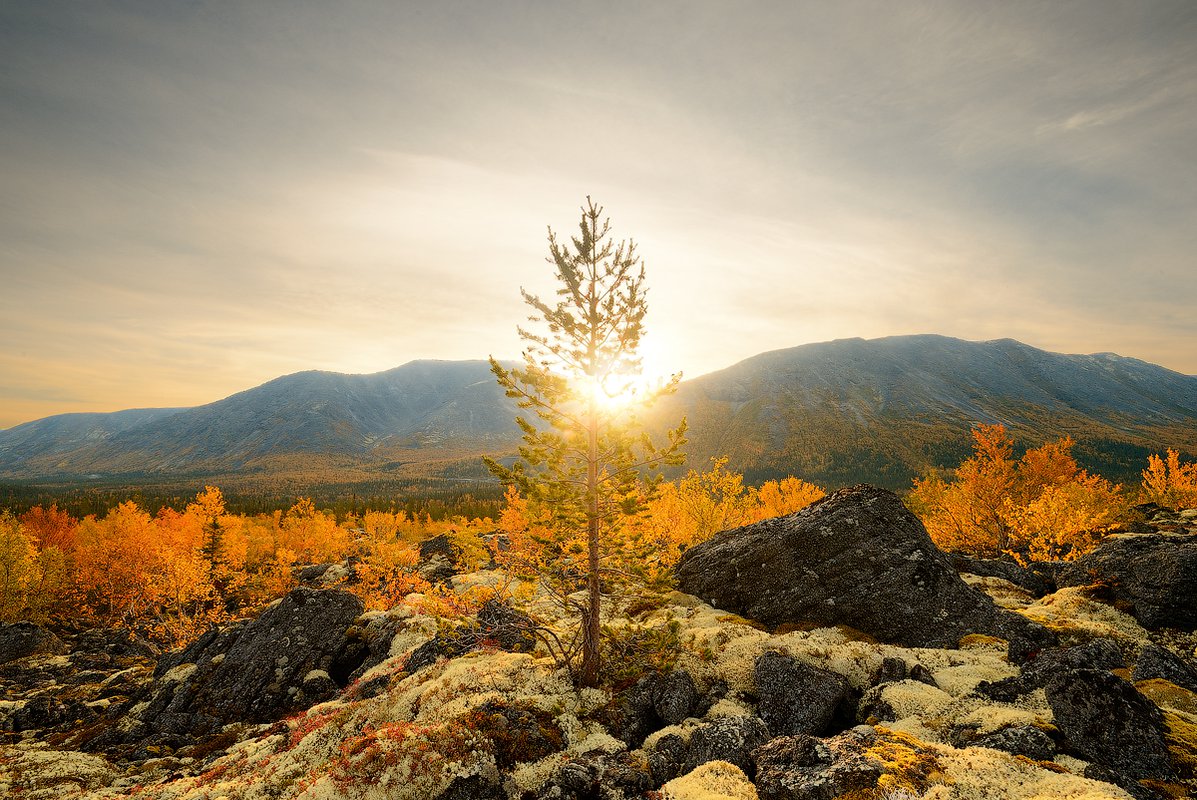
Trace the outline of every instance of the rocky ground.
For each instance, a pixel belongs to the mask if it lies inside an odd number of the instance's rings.
[[[798,514],[721,534],[686,554],[678,570],[680,589],[658,607],[608,621],[664,671],[636,671],[634,653],[618,665],[622,679],[603,689],[576,690],[538,644],[522,614],[496,602],[452,625],[412,611],[419,603],[366,614],[356,597],[331,585],[344,567],[307,569],[303,585],[256,617],[210,633],[180,652],[166,654],[119,631],[56,634],[25,623],[0,627],[0,796],[19,798],[349,798],[603,800],[632,797],[897,800],[912,798],[1179,798],[1197,792],[1197,512],[1146,511],[1146,520],[1074,564],[1021,566],[943,555],[893,494],[867,486],[836,493]],[[438,552],[436,569],[457,587],[489,581],[494,575],[453,576],[450,557]]]

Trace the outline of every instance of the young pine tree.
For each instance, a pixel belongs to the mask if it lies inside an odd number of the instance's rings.
[[[618,553],[623,522],[641,511],[659,483],[661,466],[682,464],[686,420],[668,432],[668,443],[658,448],[639,426],[634,412],[674,389],[680,376],[649,390],[639,380],[643,365],[639,353],[646,311],[643,265],[631,241],[613,242],[603,210],[588,198],[581,212],[579,234],[563,245],[549,229],[549,258],[560,284],[555,304],[522,290],[523,297],[536,313],[529,319],[544,326],[542,334],[517,328],[526,344],[523,367],[508,370],[491,358],[491,368],[508,395],[539,418],[539,425],[517,416],[524,440],[519,458],[510,469],[488,458],[489,470],[550,512],[554,539],[561,555],[554,566],[568,572],[572,555],[577,556],[573,576],[585,589],[585,601],[573,606],[581,621],[579,683],[597,686],[600,666],[600,610],[604,580],[616,574],[609,564]]]

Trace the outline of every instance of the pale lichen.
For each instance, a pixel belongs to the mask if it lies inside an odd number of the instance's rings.
[[[716,760],[705,763],[689,773],[666,783],[661,790],[664,800],[757,800],[758,796],[756,788],[748,779],[740,768],[725,761]]]
[[[1134,618],[1112,607],[1087,597],[1085,587],[1069,587],[1047,595],[1019,612],[1028,618],[1043,625],[1061,635],[1067,641],[1087,641],[1098,638],[1106,638],[1123,643],[1141,645],[1149,641],[1149,634]]]

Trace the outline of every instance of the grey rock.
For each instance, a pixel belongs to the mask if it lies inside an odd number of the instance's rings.
[[[160,731],[168,719],[174,727],[180,719],[192,718],[202,732],[230,722],[267,722],[332,697],[366,656],[365,647],[353,635],[353,624],[362,611],[361,600],[341,590],[317,590],[300,587],[251,621],[207,634],[182,653],[162,660],[143,721]],[[164,666],[178,666],[189,663],[196,665],[181,681],[168,680]]]
[[[650,772],[654,782],[658,786],[676,778],[682,774],[682,768],[689,754],[689,743],[678,734],[670,733],[661,736],[653,743],[652,747],[646,749]]]
[[[721,717],[698,728],[691,735],[687,755],[679,774],[686,774],[701,765],[716,760],[726,761],[740,767],[750,778],[756,772],[752,753],[770,739],[766,726],[758,718],[745,716]]]
[[[1103,639],[1098,639],[1085,644],[1062,648],[1050,648],[1041,652],[1031,661],[1023,665],[1019,675],[996,682],[982,682],[975,689],[976,693],[1001,702],[1012,702],[1018,697],[1042,687],[1051,676],[1078,669],[1111,670],[1126,667],[1121,651],[1113,642]]]
[[[974,746],[994,749],[1040,761],[1050,760],[1056,755],[1056,744],[1046,732],[1032,726],[1011,726],[980,736],[964,737],[952,743],[959,747]]]
[[[865,756],[864,751],[873,742],[875,733],[865,725],[826,740],[803,735],[777,737],[753,753],[757,769],[755,783],[761,800],[831,800],[851,792],[874,788],[882,772],[881,765]]]
[[[1121,788],[1136,800],[1173,800],[1174,796],[1164,794],[1138,782],[1133,778],[1097,764],[1090,764],[1083,770],[1083,777],[1092,780],[1113,784]]]
[[[499,784],[494,783],[479,775],[473,775],[466,777],[458,777],[442,792],[436,796],[435,800],[506,800],[507,794]]]
[[[486,601],[476,616],[479,632],[479,637],[494,640],[500,649],[510,652],[530,652],[535,648],[536,638],[534,631],[536,625],[529,616],[498,600],[492,599]]]
[[[873,686],[904,680],[909,676],[908,667],[904,659],[893,657],[885,657],[880,667],[871,675],[870,682]]]
[[[661,736],[646,751],[653,780],[658,785],[690,772],[703,764],[717,760],[727,761],[737,766],[750,777],[756,772],[752,753],[770,739],[769,732],[759,718],[745,716],[721,717],[699,726],[692,731],[688,739],[672,733]]]
[[[1054,716],[1054,722],[1069,748],[1084,758],[1132,778],[1168,780],[1173,774],[1163,730],[1163,720],[1161,711],[1129,683],[1107,671],[1094,669],[1060,671],[1048,677],[1043,687]]]
[[[564,763],[545,784],[538,788],[534,794],[535,800],[623,800],[630,797],[640,797],[653,788],[653,780],[646,765],[633,758],[627,752],[609,753],[593,751],[578,756]]]
[[[917,681],[938,688],[938,684],[930,670],[922,664],[917,663],[910,668],[909,679]]]
[[[422,577],[432,583],[442,583],[451,579],[457,572],[459,567],[457,551],[447,534],[442,534],[421,542],[419,546],[419,562],[416,569]]]
[[[663,675],[656,688],[653,706],[656,715],[667,725],[678,724],[692,715],[701,699],[693,679],[685,669],[678,669],[670,673]]]
[[[61,639],[47,629],[30,622],[22,621],[8,624],[0,624],[0,664],[34,655],[57,655],[67,653],[69,648]]]
[[[410,653],[405,664],[406,672],[414,672],[432,664],[441,658],[454,658],[467,652],[482,642],[489,641],[497,644],[499,648],[511,652],[530,652],[535,646],[534,624],[530,617],[498,601],[488,600],[473,619],[439,634]]]
[[[1123,668],[1127,665],[1121,651],[1115,643],[1107,639],[1097,639],[1085,644],[1062,648],[1051,648],[1043,651],[1028,663],[1023,665],[1022,674],[1029,677],[1035,686],[1041,686],[1049,675],[1071,670],[1082,669],[1112,670]]]
[[[301,584],[315,587],[320,581],[328,570],[333,566],[331,563],[307,565],[299,568],[294,572],[295,579]]]
[[[1011,560],[980,558],[960,553],[951,553],[950,558],[957,571],[984,577],[995,577],[1003,579],[1026,590],[1036,597],[1041,597],[1055,590],[1054,584],[1046,579],[1044,575],[1038,573]]]
[[[1165,648],[1150,642],[1143,647],[1139,654],[1132,676],[1135,682],[1153,679],[1162,679],[1193,692],[1197,692],[1197,668],[1185,660]]]
[[[652,673],[641,678],[633,685],[619,694],[615,699],[610,710],[609,718],[605,720],[606,726],[614,736],[632,748],[638,748],[648,735],[665,726],[663,722],[656,714],[656,699],[661,678],[658,673]]]
[[[1183,534],[1120,534],[1108,537],[1093,550],[1068,566],[1058,577],[1059,586],[1081,586],[1099,583],[1109,593],[1114,604],[1132,614],[1140,623],[1149,628],[1169,627],[1190,631],[1197,629],[1197,537]]]
[[[753,667],[758,697],[758,714],[773,736],[800,734],[818,735],[825,731],[848,694],[848,682],[838,674],[806,664],[788,655],[768,650],[758,657]]]
[[[771,626],[794,621],[848,625],[884,641],[915,647],[953,647],[967,633],[985,633],[1009,640],[1011,653],[1017,660],[1054,643],[1055,637],[1046,629],[1018,615],[998,609],[987,596],[964,583],[945,554],[933,544],[921,523],[891,491],[865,485],[839,490],[795,514],[723,532],[683,553],[676,570],[680,589],[714,605]]]

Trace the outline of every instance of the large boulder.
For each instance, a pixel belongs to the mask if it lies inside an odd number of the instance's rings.
[[[1057,672],[1044,681],[1046,698],[1053,712],[1054,722],[1070,749],[1086,759],[1135,780],[1149,779],[1166,780],[1173,776],[1164,730],[1164,721],[1161,711],[1129,683],[1108,671],[1096,669],[1076,669]]]
[[[1197,628],[1197,537],[1188,534],[1120,534],[1108,537],[1097,547],[1061,571],[1057,577],[1060,587],[1100,583],[1109,591],[1115,604],[1134,616],[1140,623],[1149,628],[1169,627],[1191,631]]]
[[[676,569],[680,589],[716,606],[772,626],[790,623],[846,624],[882,640],[914,647],[953,647],[968,633],[983,633],[1005,638],[1015,659],[1055,642],[1052,633],[1023,617],[997,608],[989,597],[965,584],[946,555],[933,544],[922,524],[891,491],[863,485],[837,491],[797,513],[723,532],[684,553]]]
[[[161,660],[152,695],[139,717],[152,732],[184,736],[195,733],[206,733],[230,722],[269,722],[332,697],[368,655],[367,647],[355,634],[354,624],[364,609],[359,598],[342,590],[317,590],[303,587],[295,589],[252,621],[209,632],[186,649]]]

